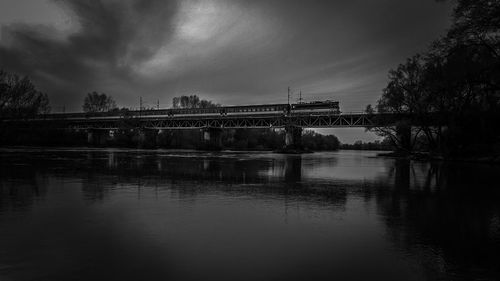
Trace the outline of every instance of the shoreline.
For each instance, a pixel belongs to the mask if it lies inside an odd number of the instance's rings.
[[[395,152],[388,152],[384,153],[378,153],[376,157],[381,157],[397,159],[405,159],[425,162],[426,161],[452,162],[475,163],[487,164],[494,165],[500,165],[500,155],[486,156],[481,156],[459,157],[446,157],[437,155],[433,155],[426,153],[419,153],[403,154]]]
[[[214,150],[201,150],[193,148],[165,148],[161,147],[153,148],[148,148],[126,147],[121,146],[111,147],[103,146],[99,147],[85,146],[0,146],[0,149],[52,149],[56,148],[63,149],[90,149],[95,150],[104,149],[123,149],[125,150],[132,149],[148,151],[161,150],[184,151],[215,152],[265,152],[283,154],[294,154],[298,155],[303,154],[309,154],[317,152],[355,151],[369,151],[367,150],[340,149],[336,150],[321,150],[315,151],[307,149],[262,149],[264,150],[248,149],[244,150],[227,148],[228,149]],[[484,156],[458,157],[452,157],[448,158],[438,155],[433,155],[423,152],[417,152],[409,154],[403,154],[395,152],[383,150],[369,150],[376,153],[376,157],[398,159],[404,159],[424,162],[429,161],[450,162],[477,163],[493,165],[500,165],[500,155]]]
[[[331,152],[340,151],[340,149],[336,150],[319,150],[315,151],[307,149],[248,149],[226,148],[212,150],[210,149],[184,148],[175,148],[157,147],[153,148],[143,147],[111,146],[43,146],[35,145],[37,146],[23,145],[13,145],[1,146],[0,144],[0,149],[74,149],[97,150],[115,149],[118,150],[136,150],[151,151],[160,150],[183,151],[215,152],[264,152],[286,154],[308,154],[316,152]]]

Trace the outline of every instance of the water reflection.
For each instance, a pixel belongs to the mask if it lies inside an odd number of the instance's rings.
[[[6,161],[6,159],[0,159],[5,161],[11,165],[2,165],[0,171],[0,198],[0,212],[4,210],[11,210],[22,209],[29,206],[40,197],[45,195],[47,191],[47,177],[33,169],[29,169],[24,163]],[[8,179],[8,181],[2,179]]]
[[[374,153],[343,152],[306,155],[279,155],[267,153],[205,153],[185,151],[69,150],[0,150],[0,280],[108,279],[135,280],[139,279],[222,280],[298,280],[311,279],[364,280],[369,279],[400,280],[462,280],[475,279],[496,280],[500,275],[496,265],[500,259],[500,192],[493,184],[496,180],[499,167],[468,164],[423,163],[373,157]]]
[[[471,279],[494,280],[499,277],[498,262],[500,258],[499,227],[495,222],[500,212],[498,201],[500,197],[498,189],[493,187],[498,168],[484,165],[424,163],[410,165],[406,163],[397,163],[391,175],[395,179],[391,190],[378,190],[376,195],[378,210],[383,216],[392,240],[400,247],[413,253],[424,260],[429,277],[445,279]]]

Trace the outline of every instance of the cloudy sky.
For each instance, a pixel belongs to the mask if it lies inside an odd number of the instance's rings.
[[[48,94],[55,112],[64,105],[67,111],[79,111],[85,94],[91,91],[104,92],[113,96],[120,106],[137,107],[141,96],[147,105],[156,106],[158,99],[162,107],[169,107],[173,96],[193,94],[227,105],[287,102],[287,86],[292,88],[296,99],[300,90],[305,100],[339,99],[343,111],[361,111],[367,103],[375,103],[387,82],[387,71],[413,54],[423,50],[449,27],[450,2],[430,0],[179,0],[0,0],[0,68],[30,76],[41,90]],[[337,130],[344,142],[371,137]]]

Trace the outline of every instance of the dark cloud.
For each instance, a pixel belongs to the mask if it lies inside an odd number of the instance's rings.
[[[64,38],[57,36],[58,31],[54,28],[14,23],[3,27],[2,33],[3,41],[0,47],[0,60],[2,67],[31,76],[47,93],[48,91],[54,104],[68,103],[72,105],[77,98],[79,103],[84,93],[105,84],[110,80],[118,80],[127,81],[130,77],[130,65],[150,57],[168,38],[171,33],[173,16],[176,10],[176,3],[172,1],[157,0],[125,1],[103,1],[58,0],[54,1],[74,17],[76,31]]]
[[[54,105],[66,104],[69,109],[78,110],[86,92],[96,90],[112,94],[121,106],[134,106],[140,95],[152,105],[158,99],[167,106],[174,95],[196,93],[226,104],[236,104],[286,101],[286,87],[303,90],[304,96],[311,99],[332,97],[340,100],[343,107],[348,110],[360,109],[376,100],[386,81],[387,71],[412,54],[422,50],[448,26],[449,5],[429,0],[392,0],[370,1],[353,0],[319,1],[278,0],[232,1],[183,1],[147,0],[126,1],[108,0],[85,1],[73,0],[55,0],[56,4],[63,8],[74,22],[75,28],[66,35],[51,27],[11,23],[4,27],[0,44],[0,67],[30,75],[41,88],[48,93]]]

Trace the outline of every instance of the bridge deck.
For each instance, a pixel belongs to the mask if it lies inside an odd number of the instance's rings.
[[[21,121],[12,121],[18,126],[42,126],[46,125],[52,127],[74,129],[110,129],[131,128],[136,127],[151,129],[189,129],[213,127],[222,128],[282,128],[291,125],[307,128],[362,127],[372,127],[376,125],[374,121],[374,115],[357,113],[353,114],[293,114],[289,115],[279,114],[261,114],[229,115],[225,116],[217,115],[205,116],[201,115],[185,116],[167,116],[157,117],[153,116],[131,117],[116,116],[101,118],[50,118],[47,116],[29,120]]]

